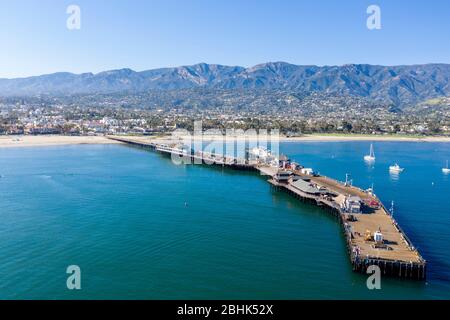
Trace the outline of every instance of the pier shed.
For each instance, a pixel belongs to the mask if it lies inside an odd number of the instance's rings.
[[[310,182],[303,179],[300,179],[292,183],[292,186],[297,189],[305,193],[315,195],[324,195],[328,193],[328,192],[325,188],[321,188],[316,185],[315,185]]]

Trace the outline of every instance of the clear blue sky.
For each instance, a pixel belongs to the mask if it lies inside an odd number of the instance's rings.
[[[80,72],[94,72],[127,67],[140,71],[152,68],[193,64],[200,62],[247,66],[269,61],[284,61],[297,64],[336,65],[351,63],[365,63],[389,65],[438,62],[450,63],[450,0],[379,0],[375,1],[355,0],[135,0],[0,0],[0,77],[14,77],[36,75],[60,71]],[[382,20],[382,29],[369,31],[366,27],[366,9],[371,3],[381,6]],[[69,31],[66,27],[66,7],[72,3],[81,7],[81,30]]]

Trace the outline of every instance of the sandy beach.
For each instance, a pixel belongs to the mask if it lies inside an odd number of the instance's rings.
[[[356,141],[375,141],[412,142],[450,142],[450,137],[440,136],[417,137],[413,136],[394,136],[362,135],[305,135],[297,137],[289,137],[279,136],[279,142],[325,142]],[[135,137],[144,141],[153,141],[163,143],[167,143],[179,141],[185,139],[189,139],[189,137],[175,137],[168,135],[169,136],[151,137]],[[239,141],[247,140],[252,141],[258,140],[257,136],[237,136],[233,137],[226,137],[229,139]],[[215,135],[203,135],[203,141],[222,141],[225,136]],[[266,138],[270,141],[270,135]],[[201,139],[201,137],[196,137],[196,139]]]
[[[31,136],[26,136],[0,136],[0,148],[21,147],[36,147],[43,146],[66,145],[89,144],[106,144],[119,143],[119,142],[108,139],[102,136],[67,136],[53,135]]]
[[[66,145],[89,144],[118,144],[119,142],[103,136],[68,136],[52,135],[30,136],[0,136],[0,148],[21,147],[34,147],[45,146]],[[280,142],[305,142],[312,141],[316,142],[351,141],[387,141],[432,142],[450,142],[450,137],[407,137],[403,136],[399,137],[391,136],[373,136],[351,135],[305,135],[300,137],[280,137]],[[156,137],[148,136],[139,136],[133,137],[133,139],[143,141],[152,141],[162,143],[171,143],[179,141],[183,138],[181,137],[176,138],[169,135]],[[203,136],[203,141],[220,141],[225,137],[221,136]],[[236,136],[234,140],[241,141],[246,139],[252,141],[258,140],[258,137],[252,136],[245,138],[241,136]]]

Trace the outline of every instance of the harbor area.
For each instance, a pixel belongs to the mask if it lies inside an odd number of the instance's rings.
[[[373,188],[365,190],[352,185],[351,180],[346,177],[346,182],[341,182],[332,178],[321,175],[312,168],[305,168],[299,161],[294,162],[285,155],[273,155],[267,150],[257,147],[247,151],[244,159],[207,152],[187,150],[175,145],[164,144],[149,142],[138,137],[110,137],[110,139],[137,146],[154,150],[163,154],[179,156],[198,163],[217,165],[234,169],[256,171],[266,178],[269,183],[274,189],[286,192],[301,201],[319,206],[337,218],[343,230],[353,271],[365,273],[369,266],[375,265],[379,267],[383,275],[394,277],[421,280],[426,279],[426,262],[394,218],[392,208],[388,210],[374,192]]]

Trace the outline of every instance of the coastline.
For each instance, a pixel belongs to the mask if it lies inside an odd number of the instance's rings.
[[[358,135],[344,134],[340,135],[336,134],[308,134],[296,137],[291,137],[279,136],[279,142],[338,142],[353,141],[394,142],[450,142],[450,137],[442,136],[426,136],[422,137],[414,136],[399,136],[389,135],[385,136],[371,135]],[[180,141],[185,138],[188,139],[192,137],[186,136],[180,136],[176,138],[169,135],[167,136],[152,137],[150,136],[138,136],[134,138],[143,141],[155,141],[164,143],[164,142],[168,143]],[[232,136],[226,138],[237,141],[257,141],[259,136]],[[192,138],[200,139],[203,138],[203,141],[220,141],[224,139],[224,136],[216,135],[206,135]],[[268,135],[266,140],[270,141],[270,135]]]
[[[102,136],[73,136],[51,135],[44,135],[34,136],[25,135],[21,136],[0,136],[0,148],[9,148],[32,147],[50,146],[69,145],[94,144],[118,144],[119,142],[108,139]]]
[[[92,144],[120,144],[120,142],[109,139],[104,136],[73,136],[51,135],[42,135],[36,136],[22,135],[20,136],[0,136],[0,148],[31,147],[48,146],[69,145]],[[432,136],[428,137],[388,136],[352,135],[315,135],[313,134],[296,137],[280,137],[279,142],[333,142],[356,141],[415,142],[450,142],[450,137],[438,136],[434,137]],[[177,139],[169,135],[167,136],[134,136],[136,140],[147,141],[154,141],[170,143],[180,141],[181,137]],[[205,136],[203,136],[203,141],[219,141],[223,139],[223,136]],[[258,137],[254,136],[245,137],[237,136],[233,140],[242,141],[246,140],[253,141],[258,140]]]
[[[296,141],[344,141],[382,141],[403,142],[401,141],[410,142],[450,142],[450,137],[442,136],[426,136],[422,137],[414,136],[399,136],[389,135],[385,136],[379,135],[350,135],[352,134],[344,135],[346,134],[340,135],[325,135],[327,134],[319,135],[312,134],[299,137],[288,137],[282,138],[279,140],[288,142],[289,141],[297,142]]]

